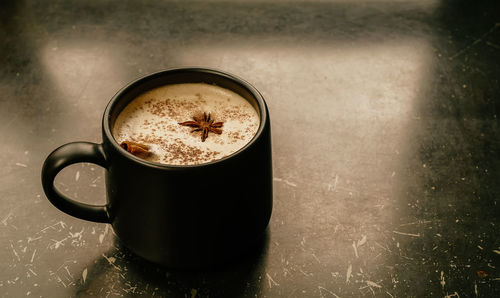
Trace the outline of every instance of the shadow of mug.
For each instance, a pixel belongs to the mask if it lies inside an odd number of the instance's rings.
[[[115,238],[115,246],[104,254],[106,258],[99,258],[97,262],[88,266],[89,274],[86,278],[86,282],[80,286],[76,293],[77,297],[84,297],[113,295],[140,296],[151,297],[155,296],[166,297],[251,297],[260,296],[262,291],[261,286],[265,271],[269,241],[269,230],[267,229],[253,246],[247,248],[238,259],[209,268],[194,270],[181,270],[171,269],[148,261],[136,255],[125,247]]]
[[[270,123],[267,106],[261,94],[247,82],[232,75],[215,70],[196,68],[184,68],[163,71],[146,76],[131,83],[116,94],[104,111],[102,126],[103,144],[83,142],[69,143],[54,150],[46,159],[42,169],[42,183],[46,196],[55,207],[73,216],[90,221],[110,223],[121,243],[134,253],[152,262],[179,269],[204,268],[217,265],[236,258],[248,247],[254,246],[268,225],[272,210],[272,173]],[[182,83],[207,83],[228,89],[240,95],[252,105],[259,115],[259,127],[254,137],[238,151],[220,159],[197,165],[166,165],[145,160],[129,153],[117,143],[112,134],[113,125],[121,111],[140,94],[161,86]],[[60,193],[54,185],[55,176],[67,165],[89,161],[105,168],[107,204],[103,206],[90,205],[75,201]]]

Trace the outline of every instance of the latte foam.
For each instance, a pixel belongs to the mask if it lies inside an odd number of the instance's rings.
[[[118,143],[129,141],[149,146],[150,155],[144,159],[164,164],[177,165],[193,165],[205,163],[217,160],[236,152],[247,144],[253,137],[258,130],[260,119],[258,113],[248,101],[233,91],[213,85],[201,83],[186,83],[167,85],[153,89],[142,94],[129,103],[117,118],[113,128],[113,135]],[[221,133],[209,132],[208,137],[202,142],[201,131],[192,131],[197,127],[189,127],[178,124],[188,121],[193,121],[203,119],[204,112],[214,123],[222,122]]]

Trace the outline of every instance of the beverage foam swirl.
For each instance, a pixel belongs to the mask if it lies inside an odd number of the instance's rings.
[[[203,83],[186,83],[161,86],[143,93],[129,103],[117,118],[113,128],[113,135],[117,142],[132,141],[150,146],[151,155],[146,159],[164,164],[179,165],[195,165],[217,160],[236,152],[247,144],[257,132],[260,122],[258,113],[248,101],[238,94],[230,90],[220,87]],[[223,122],[222,134],[209,133],[208,138],[202,143],[200,132],[191,132],[193,128],[179,125],[178,123],[192,120],[196,116],[202,115],[204,112],[211,115],[215,122]]]

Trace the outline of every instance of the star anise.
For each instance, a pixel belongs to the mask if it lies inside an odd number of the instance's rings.
[[[204,111],[203,116],[194,116],[193,119],[195,121],[186,121],[177,124],[185,126],[194,127],[194,128],[191,132],[201,131],[201,139],[203,143],[208,136],[209,132],[212,132],[217,134],[221,134],[222,130],[218,128],[223,127],[223,122],[215,122],[214,124],[214,119],[211,119],[210,113],[207,115]]]
[[[128,152],[136,156],[143,158],[148,156],[152,153],[148,150],[151,148],[147,145],[146,145],[130,141],[124,141],[119,145]]]

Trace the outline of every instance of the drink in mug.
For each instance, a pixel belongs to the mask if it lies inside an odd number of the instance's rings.
[[[45,193],[52,204],[67,214],[90,221],[109,223],[121,243],[136,254],[152,262],[176,268],[199,268],[223,263],[242,255],[262,240],[272,212],[272,169],[271,136],[269,113],[263,97],[253,86],[241,79],[221,71],[199,68],[181,68],[157,72],[138,79],[126,86],[113,97],[104,111],[102,125],[102,143],[74,142],[58,147],[46,159],[42,168],[42,183]],[[81,162],[90,162],[105,168],[106,205],[90,205],[74,200],[58,191],[54,181],[57,174],[67,166]]]
[[[236,152],[247,144],[254,136],[259,126],[260,120],[258,113],[246,99],[233,91],[214,85],[202,83],[184,83],[161,86],[141,94],[128,104],[118,117],[113,128],[113,136],[126,150],[140,157],[150,161],[171,165],[195,165],[215,161],[230,155]]]

